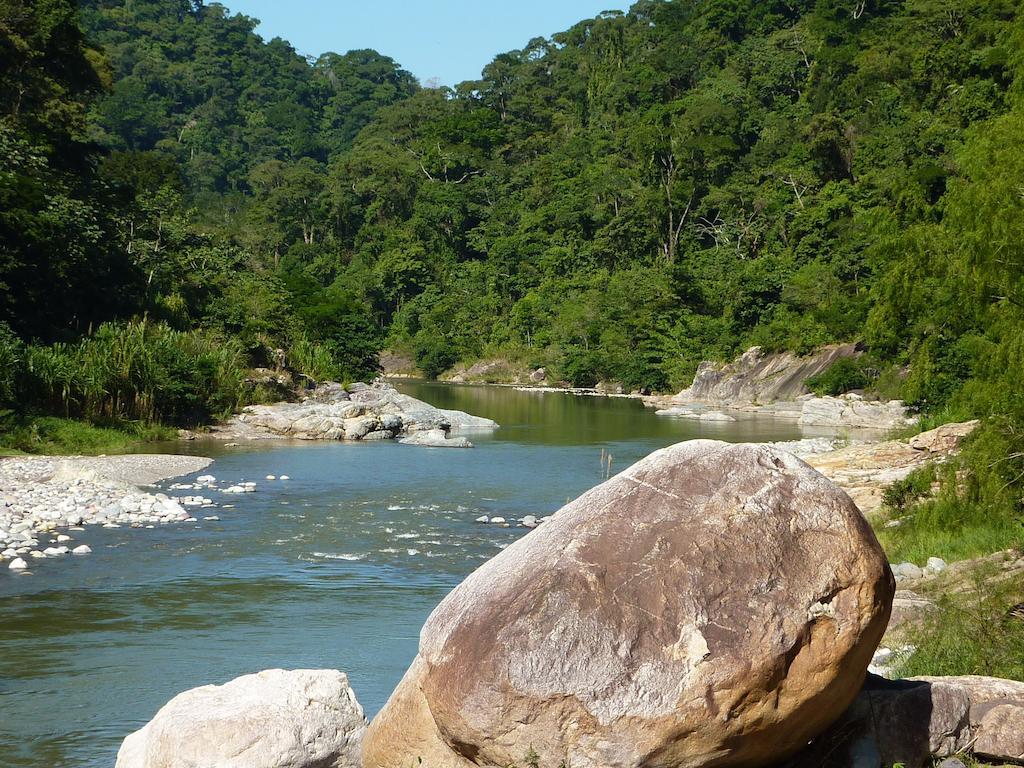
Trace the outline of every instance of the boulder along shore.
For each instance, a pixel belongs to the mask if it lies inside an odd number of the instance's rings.
[[[429,447],[472,447],[472,443],[463,435],[451,435],[452,432],[495,429],[499,426],[496,422],[460,411],[441,409],[402,393],[386,382],[379,380],[373,384],[353,383],[346,388],[336,383],[324,383],[300,401],[251,406],[211,432],[211,436],[223,440],[281,439],[370,441],[396,439],[405,444]]]

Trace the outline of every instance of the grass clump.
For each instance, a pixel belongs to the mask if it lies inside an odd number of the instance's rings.
[[[897,671],[900,677],[931,675],[984,675],[1024,681],[1024,620],[1009,612],[1024,596],[1024,589],[1012,579],[997,580],[991,571],[979,571],[975,576],[974,588],[968,592],[942,596],[938,602],[938,609],[918,628],[911,631],[907,640],[917,649],[901,662]]]
[[[954,459],[932,470],[920,470],[886,490],[885,501],[894,515],[901,518],[900,526],[880,529],[879,537],[891,561],[923,562],[934,555],[949,560],[965,559],[1024,545],[1024,530],[1021,497],[1021,481],[1024,476],[1023,455],[1018,449],[1016,432],[992,420],[981,425],[965,443],[962,453]],[[934,481],[939,484],[934,496],[929,493]]]
[[[129,452],[142,443],[174,439],[177,431],[172,428],[159,425],[148,425],[136,422],[113,423],[101,426],[77,420],[58,417],[43,416],[34,418],[0,421],[0,455],[15,455],[27,453],[46,454],[108,454]]]

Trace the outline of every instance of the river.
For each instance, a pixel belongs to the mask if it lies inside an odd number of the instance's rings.
[[[730,423],[704,423],[661,417],[634,400],[519,391],[515,389],[402,382],[399,389],[434,404],[496,419],[501,429],[472,435],[474,450],[428,449],[388,443],[316,443],[270,442],[234,447],[203,441],[162,446],[164,451],[200,453],[217,459],[207,472],[225,482],[257,481],[257,493],[230,496],[207,492],[219,504],[234,504],[211,511],[221,519],[154,529],[95,529],[76,535],[76,543],[90,544],[93,555],[40,563],[29,577],[0,573],[0,765],[16,768],[110,768],[122,737],[147,721],[179,691],[267,668],[336,668],[346,671],[369,717],[381,707],[415,653],[420,626],[438,601],[469,572],[527,531],[474,523],[477,516],[544,516],[603,479],[602,455],[611,455],[613,473],[661,446],[698,437],[737,441],[789,440],[803,436],[796,424],[757,417]],[[288,481],[262,479],[269,474],[291,476]]]

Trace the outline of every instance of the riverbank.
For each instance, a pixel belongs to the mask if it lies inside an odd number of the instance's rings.
[[[476,361],[472,364],[461,364],[440,375],[440,380],[450,383],[509,387],[522,391],[636,399],[653,408],[662,416],[710,422],[727,422],[750,415],[794,421],[803,427],[813,427],[891,431],[913,425],[917,419],[900,400],[887,399],[877,391],[869,393],[841,386],[837,389],[810,387],[844,364],[848,365],[862,354],[857,344],[849,343],[824,346],[803,357],[791,352],[767,353],[759,347],[752,347],[730,363],[704,361],[699,365],[689,386],[676,394],[629,391],[616,382],[598,382],[594,387],[580,387],[552,380],[545,368],[529,369],[503,358]],[[406,378],[409,374],[395,370],[395,378]],[[385,378],[393,374],[385,368]]]
[[[88,545],[75,545],[75,534],[91,524],[113,528],[124,526],[145,527],[196,520],[185,506],[215,506],[189,497],[175,498],[162,493],[150,493],[139,487],[200,471],[212,463],[212,459],[194,456],[136,454],[132,455],[85,457],[29,456],[0,458],[0,566],[16,572],[30,572],[32,561],[92,553]]]

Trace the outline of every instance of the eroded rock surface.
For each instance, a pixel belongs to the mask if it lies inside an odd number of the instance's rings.
[[[865,764],[856,760],[865,743],[874,744],[878,757],[877,765],[903,764],[908,768],[922,768],[936,758],[940,759],[967,752],[989,759],[1018,762],[1024,758],[1024,683],[979,676],[916,678],[892,681],[871,676],[849,710],[804,754],[793,763],[793,768],[808,768],[827,765],[837,768],[855,768]]]
[[[344,673],[333,670],[272,670],[243,676],[221,686],[209,685],[183,692],[168,702],[146,726],[124,739],[115,768],[355,768],[360,765],[360,745],[367,722]]]
[[[806,459],[812,466],[845,490],[865,515],[870,515],[880,508],[884,491],[891,483],[904,479],[913,471],[929,463],[945,461],[958,450],[962,442],[978,425],[977,421],[960,423],[951,423],[918,435],[908,440],[892,440],[876,443],[859,443],[831,452],[808,455]]]
[[[764,353],[760,347],[752,347],[733,362],[725,364],[707,361],[701,363],[690,386],[669,399],[658,397],[647,398],[645,402],[659,408],[662,415],[699,419],[703,405],[797,420],[803,426],[832,427],[878,430],[888,430],[911,423],[914,419],[900,401],[883,402],[868,400],[855,392],[836,397],[814,397],[806,386],[807,379],[823,372],[841,359],[857,357],[860,353],[854,344],[824,346],[809,356],[800,357],[791,352]]]
[[[226,439],[251,439],[274,437],[310,440],[374,440],[407,437],[415,433],[439,430],[446,435],[453,430],[493,429],[498,426],[494,421],[459,411],[440,409],[399,392],[385,382],[372,385],[353,384],[348,391],[337,384],[324,384],[301,402],[251,406],[216,431],[217,436]]]
[[[681,403],[696,401],[722,404],[747,403],[768,403],[795,399],[808,393],[804,383],[807,379],[824,371],[837,361],[844,358],[855,357],[859,354],[854,343],[824,347],[811,356],[800,357],[791,352],[767,354],[759,347],[752,347],[733,362],[724,365],[706,361],[700,364],[690,387],[682,391],[673,399]]]
[[[419,656],[368,732],[363,751],[366,768],[406,768],[420,757],[433,768],[506,765],[521,762],[531,750],[553,766],[564,760],[575,768],[638,766],[768,765],[788,757],[838,717],[859,692],[867,665],[887,622],[894,584],[884,557],[868,525],[845,494],[797,458],[772,448],[699,440],[658,451],[562,509],[537,533],[524,537],[472,574],[439,605],[422,630]]]

